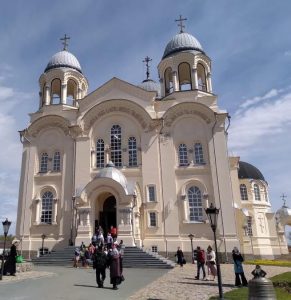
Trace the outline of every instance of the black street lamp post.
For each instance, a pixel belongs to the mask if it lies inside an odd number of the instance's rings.
[[[191,249],[192,263],[192,264],[196,263],[194,261],[194,257],[193,244],[193,240],[194,236],[191,232],[188,236],[191,242]]]
[[[42,241],[42,250],[41,248],[42,252],[41,250],[41,255],[44,255],[44,241],[46,237],[46,235],[44,234],[41,235]]]
[[[219,258],[217,248],[216,232],[217,224],[217,218],[219,213],[219,209],[217,208],[211,203],[210,207],[206,208],[205,211],[209,219],[212,230],[214,234],[215,249],[216,257],[217,272],[218,280],[219,295],[219,299],[224,299],[223,296],[222,284],[221,273]]]
[[[4,247],[2,255],[2,260],[1,269],[0,280],[2,280],[4,269],[4,258],[6,245],[6,241],[8,233],[11,223],[6,217],[6,219],[3,223],[2,221],[3,226],[4,236]]]

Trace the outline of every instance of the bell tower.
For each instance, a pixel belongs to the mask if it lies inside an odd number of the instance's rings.
[[[88,87],[88,82],[83,73],[79,62],[75,56],[67,50],[69,37],[66,35],[61,39],[63,46],[63,50],[57,53],[52,56],[39,80],[40,92],[39,90],[40,100],[39,107],[40,109],[51,105],[65,105],[71,107],[77,107],[77,100],[81,99],[87,95]]]
[[[177,21],[181,31],[170,40],[166,47],[161,61],[158,66],[159,75],[161,86],[161,96],[165,97],[175,92],[196,90],[205,93],[212,93],[211,72],[211,60],[205,53],[199,41],[193,36],[185,32],[184,31],[185,26],[183,22],[187,20],[181,16]]]

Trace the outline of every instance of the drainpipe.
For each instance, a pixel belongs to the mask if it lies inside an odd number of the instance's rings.
[[[162,167],[161,150],[161,137],[162,131],[164,127],[164,118],[161,118],[162,124],[161,128],[159,132],[158,144],[159,148],[159,157],[160,173],[161,191],[162,196],[163,210],[163,216],[164,220],[163,224],[164,234],[164,238],[166,254],[166,257],[168,257],[168,248],[166,234],[166,226],[165,209],[164,195],[163,182],[163,172]]]
[[[218,174],[217,161],[215,144],[214,129],[217,123],[217,114],[218,113],[214,112],[215,118],[215,122],[212,128],[212,139],[213,145],[214,157],[215,163],[216,177],[218,192],[218,197],[220,208],[220,212],[222,228],[223,238],[224,247],[225,257],[226,262],[228,262],[228,258],[227,254],[225,236],[224,223],[222,215],[222,205],[221,198],[220,187],[218,178]],[[227,128],[228,129],[229,125]]]

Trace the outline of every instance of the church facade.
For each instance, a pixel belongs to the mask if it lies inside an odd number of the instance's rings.
[[[126,245],[133,245],[169,256],[180,246],[184,252],[191,252],[191,245],[188,235],[193,234],[193,245],[205,248],[213,243],[213,233],[204,210],[212,204],[220,208],[217,232],[219,252],[227,254],[237,245],[244,254],[272,257],[287,252],[284,230],[280,229],[268,197],[268,186],[262,174],[254,166],[240,161],[238,157],[229,157],[227,147],[228,113],[218,107],[217,97],[213,92],[211,78],[211,61],[196,38],[183,30],[181,25],[181,32],[174,36],[167,45],[158,67],[159,84],[150,79],[148,67],[146,79],[140,85],[134,85],[114,77],[88,95],[88,82],[76,57],[67,50],[66,39],[63,50],[53,55],[39,80],[40,95],[38,111],[32,113],[29,126],[20,132],[23,148],[16,235],[21,243],[21,249],[29,256],[35,255],[43,246],[49,250],[63,248],[70,244],[80,245],[82,241],[87,245],[99,224],[106,232],[111,225],[118,228],[118,239],[122,239]]]

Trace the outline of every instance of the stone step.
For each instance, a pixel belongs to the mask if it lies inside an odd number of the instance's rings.
[[[124,253],[123,264],[125,268],[159,268],[164,269],[173,268],[175,264],[171,261],[169,261],[159,255],[148,253],[139,248],[135,247],[125,247]],[[67,247],[63,250],[53,251],[49,254],[35,258],[31,260],[34,264],[39,265],[49,265],[68,266],[73,264],[74,253],[75,247]]]

